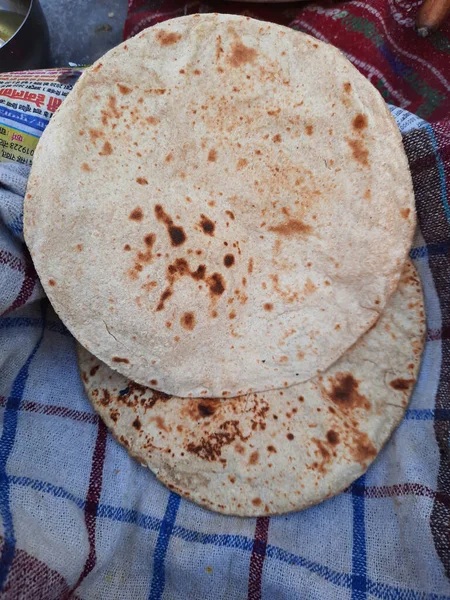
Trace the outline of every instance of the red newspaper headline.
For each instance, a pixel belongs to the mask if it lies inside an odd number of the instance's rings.
[[[0,89],[0,96],[4,96],[16,100],[21,100],[33,103],[39,108],[43,106],[45,102],[45,94],[39,93],[35,93],[24,90],[20,90],[9,88]],[[52,96],[50,96],[47,103],[47,109],[51,112],[55,112],[62,102],[62,99]]]

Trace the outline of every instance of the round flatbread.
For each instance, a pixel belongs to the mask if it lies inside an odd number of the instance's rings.
[[[35,155],[25,203],[25,235],[40,279],[55,309],[78,340],[104,362],[139,383],[180,396],[230,397],[253,391],[286,387],[311,378],[338,359],[376,320],[396,286],[414,231],[415,215],[411,181],[399,131],[378,91],[334,48],[301,33],[280,26],[231,15],[193,15],[154,26],[108,53],[83,75],[42,136]]]
[[[79,362],[83,381],[90,401],[118,440],[172,490],[208,508],[227,514],[246,516],[277,514],[302,509],[340,492],[366,470],[401,419],[413,389],[419,368],[425,325],[422,292],[414,267],[408,263],[399,286],[376,325],[367,333],[334,365],[315,379],[286,389],[228,399],[180,399],[137,385],[111,369],[79,345]]]

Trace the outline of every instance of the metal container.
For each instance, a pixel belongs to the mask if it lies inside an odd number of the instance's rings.
[[[0,11],[7,11],[16,17],[15,21],[19,22],[19,17],[23,17],[15,32],[4,45],[0,46],[0,72],[45,68],[49,63],[49,37],[47,24],[38,0],[0,0]]]

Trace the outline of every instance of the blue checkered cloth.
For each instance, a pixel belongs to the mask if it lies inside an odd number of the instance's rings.
[[[202,509],[166,489],[113,439],[86,399],[77,368],[75,342],[46,300],[22,240],[22,204],[28,172],[26,167],[0,162],[0,327],[0,549],[0,597],[13,600],[59,599],[240,600],[307,600],[435,599],[450,598],[450,480],[449,457],[450,389],[450,211],[447,194],[450,178],[450,124],[441,122],[432,127],[401,110],[392,109],[403,134],[413,176],[420,225],[411,254],[419,270],[426,297],[428,335],[420,376],[404,420],[370,469],[344,493],[308,510],[287,516],[254,519],[226,517]]]

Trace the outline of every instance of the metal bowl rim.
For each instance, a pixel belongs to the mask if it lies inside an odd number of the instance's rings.
[[[29,7],[27,13],[24,15],[22,23],[12,36],[8,39],[4,45],[0,47],[0,53],[5,49],[10,42],[17,36],[25,24],[28,19],[34,3],[34,0],[29,0]]]

